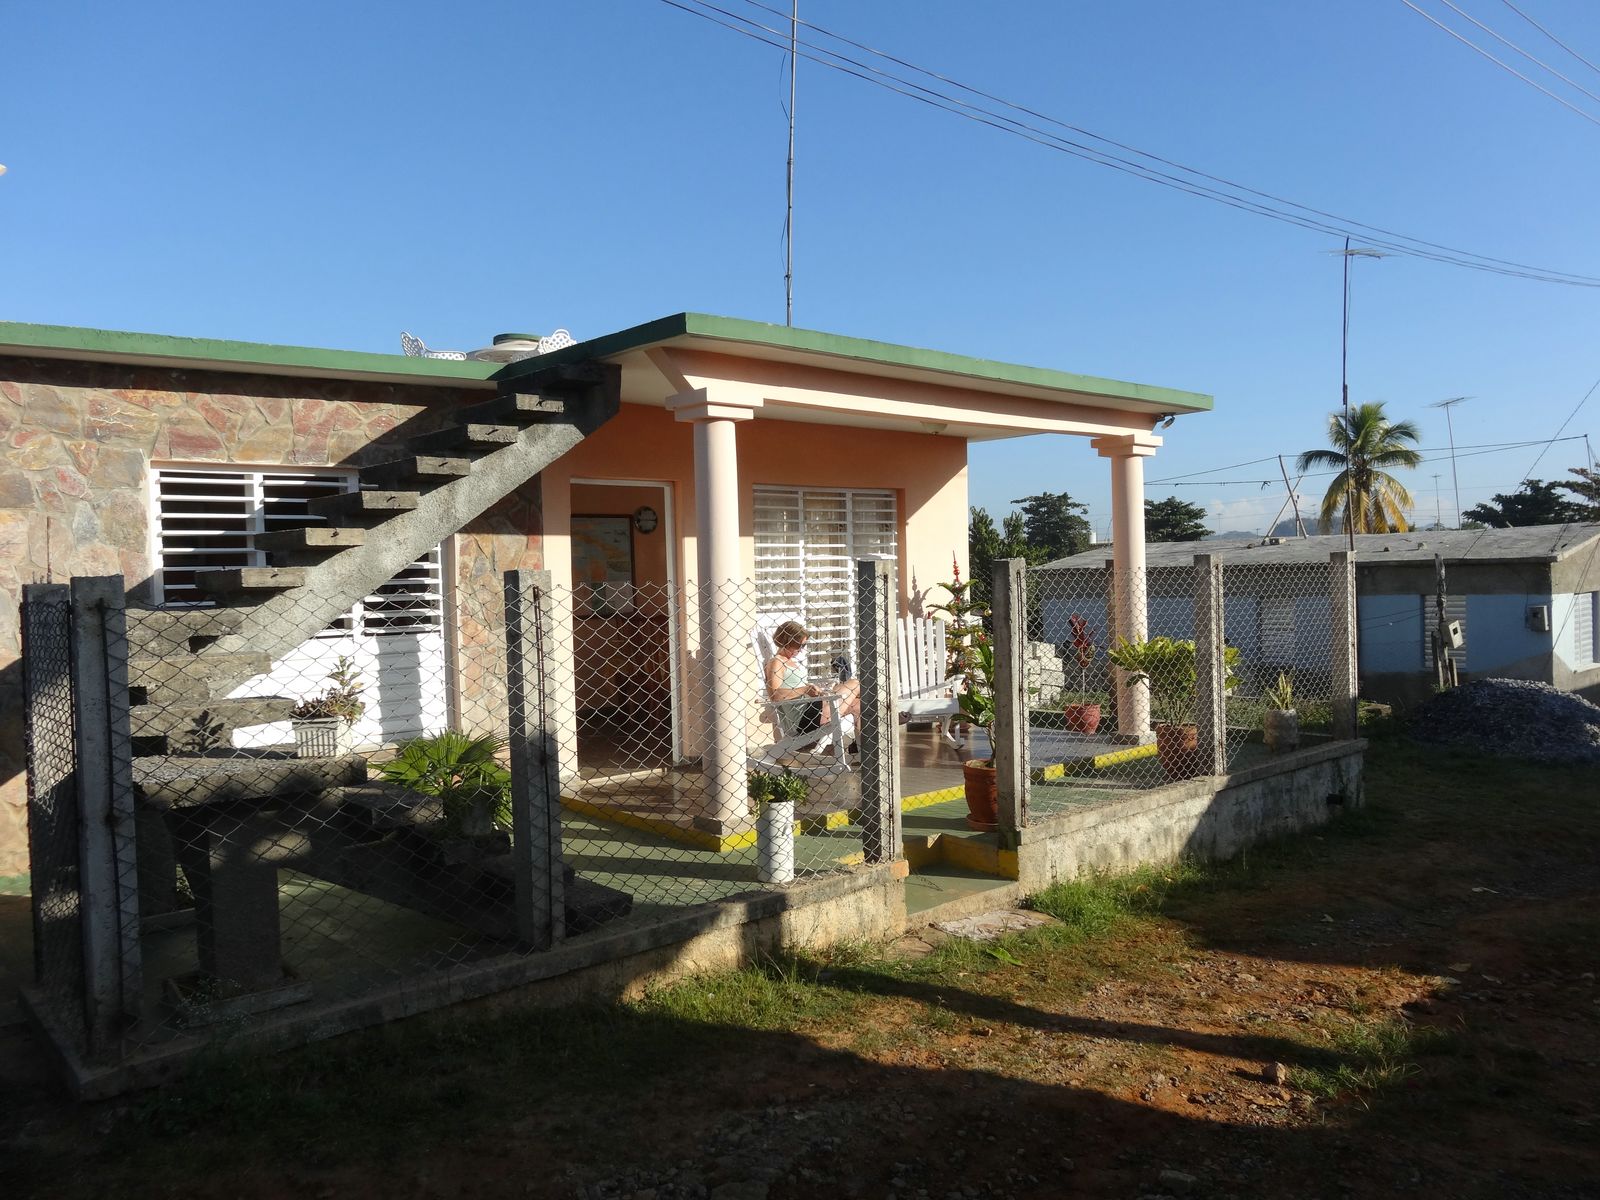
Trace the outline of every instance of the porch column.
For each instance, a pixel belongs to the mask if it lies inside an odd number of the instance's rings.
[[[697,565],[699,578],[702,694],[710,717],[702,749],[703,775],[708,789],[701,821],[719,834],[750,824],[746,808],[747,725],[759,680],[753,669],[743,669],[749,656],[748,628],[754,617],[754,601],[744,574],[740,548],[736,423],[751,419],[760,401],[725,402],[712,396],[710,389],[699,389],[674,396],[666,403],[679,421],[693,422],[696,493]]]
[[[1115,600],[1114,640],[1140,641],[1148,635],[1145,553],[1143,458],[1152,456],[1161,440],[1151,435],[1132,435],[1097,437],[1091,443],[1100,455],[1112,461],[1112,527]],[[1119,735],[1141,743],[1151,740],[1148,686],[1129,684],[1124,672],[1118,670],[1116,684]]]

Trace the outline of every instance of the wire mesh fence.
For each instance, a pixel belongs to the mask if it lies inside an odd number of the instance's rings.
[[[874,732],[861,715],[857,656],[885,643],[854,628],[818,653],[795,615],[763,607],[745,584],[678,589],[592,584],[553,590],[541,572],[465,577],[428,608],[391,594],[392,620],[349,621],[333,597],[269,588],[275,605],[234,589],[222,602],[121,609],[125,642],[76,643],[66,588],[29,603],[29,808],[34,827],[39,999],[79,1030],[94,982],[82,978],[78,790],[85,775],[68,672],[73,652],[100,658],[120,719],[89,713],[115,741],[105,772],[125,784],[131,818],[111,848],[126,861],[106,878],[107,911],[132,934],[115,968],[128,987],[114,1045],[88,1046],[102,1058],[183,1036],[229,1034],[280,1010],[307,1012],[354,998],[439,986],[455,972],[694,906],[757,893],[863,862],[875,826],[865,815],[861,745]],[[880,821],[874,858],[884,857]]]

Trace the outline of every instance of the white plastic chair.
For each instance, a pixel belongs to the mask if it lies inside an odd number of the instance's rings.
[[[935,618],[924,617],[914,618],[902,617],[897,620],[899,657],[899,693],[896,710],[907,720],[932,719],[939,727],[942,739],[951,746],[960,746],[962,742],[953,735],[952,726],[961,711],[958,696],[964,681],[961,675],[947,676],[946,622]]]
[[[803,715],[814,705],[836,693],[826,689],[821,697],[802,697],[781,701],[770,699],[765,686],[765,667],[778,652],[772,633],[786,621],[799,619],[792,613],[760,614],[750,634],[761,684],[761,702],[772,740],[765,746],[749,751],[750,769],[774,772],[786,770],[799,775],[830,775],[850,772],[853,768],[846,747],[855,734],[855,718],[841,715],[837,703],[824,705],[825,719],[813,729],[797,732]],[[804,650],[794,660],[805,671]]]

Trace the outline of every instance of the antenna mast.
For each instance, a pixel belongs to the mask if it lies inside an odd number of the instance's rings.
[[[1457,404],[1473,397],[1467,396],[1457,396],[1429,405],[1432,408],[1442,408],[1446,413],[1451,459],[1452,474],[1456,511],[1455,529],[1461,527],[1461,510],[1458,479],[1456,472],[1456,460],[1453,439],[1453,423],[1451,419],[1451,410]]]
[[[786,251],[785,290],[786,326],[793,326],[793,245],[794,191],[795,112],[797,61],[798,0],[793,0],[791,20],[790,73],[786,210],[785,231]]]

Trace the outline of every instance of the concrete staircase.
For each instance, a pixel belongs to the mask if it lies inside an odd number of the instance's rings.
[[[232,730],[287,718],[295,700],[283,698],[227,699],[228,693],[306,641],[413,562],[526,483],[618,411],[621,369],[606,364],[569,364],[518,377],[518,390],[455,412],[453,425],[413,439],[395,458],[360,469],[360,490],[314,501],[309,505],[322,524],[270,532],[255,540],[272,565],[199,573],[196,584],[219,602],[218,608],[186,611],[131,610],[129,676],[136,754],[194,753],[230,745]]]

